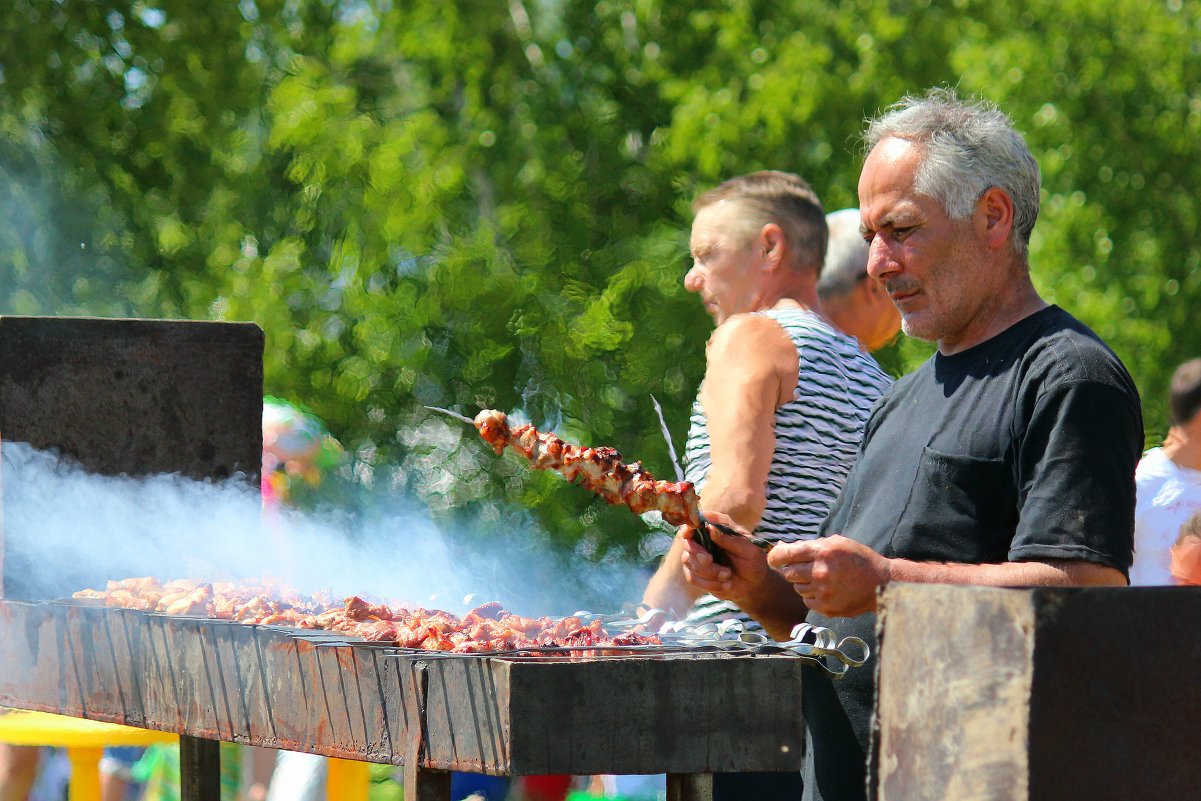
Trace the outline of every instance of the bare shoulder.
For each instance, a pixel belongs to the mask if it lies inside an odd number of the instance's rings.
[[[762,357],[770,357],[773,352],[787,352],[794,349],[791,339],[781,325],[770,317],[756,314],[738,314],[732,316],[714,330],[708,343],[711,359],[715,352],[727,353],[741,357],[752,353]]]
[[[777,405],[789,399],[796,381],[798,358],[796,348],[788,334],[777,322],[769,317],[753,314],[733,315],[712,333],[707,349],[707,375],[721,374],[728,377],[739,376],[753,383],[770,382],[779,396]]]

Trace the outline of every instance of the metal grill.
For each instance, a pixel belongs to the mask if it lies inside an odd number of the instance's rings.
[[[168,731],[191,737],[294,750],[436,771],[463,770],[500,775],[622,773],[704,774],[719,771],[798,770],[801,750],[800,673],[803,660],[785,655],[694,651],[677,647],[656,653],[558,659],[413,653],[363,642],[338,642],[316,633],[60,602],[0,601],[1,704]]]

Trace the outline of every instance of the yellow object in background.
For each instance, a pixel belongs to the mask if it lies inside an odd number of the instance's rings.
[[[157,743],[178,741],[176,734],[47,713],[19,710],[0,711],[0,742],[16,745],[61,747],[66,749],[71,766],[71,779],[69,787],[69,801],[100,801],[99,762],[105,746],[144,746]]]
[[[327,785],[327,801],[366,801],[371,784],[370,764],[365,762],[332,758],[328,762]]]

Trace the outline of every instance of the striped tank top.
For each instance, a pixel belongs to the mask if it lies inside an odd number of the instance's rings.
[[[835,330],[830,323],[808,309],[779,309],[756,312],[775,320],[792,339],[799,356],[798,377],[792,400],[777,409],[775,415],[775,449],[766,488],[766,505],[755,535],[772,541],[791,542],[816,537],[820,525],[842,487],[856,457],[871,408],[893,381],[870,356],[860,350],[857,341]],[[685,477],[702,491],[711,465],[707,419],[698,397],[693,405],[684,459]],[[687,618],[690,622],[709,622],[734,618],[745,621],[749,630],[762,631],[761,627],[733,604],[706,594],[697,600]]]

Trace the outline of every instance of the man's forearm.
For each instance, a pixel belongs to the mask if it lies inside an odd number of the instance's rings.
[[[970,564],[918,562],[894,558],[889,560],[889,581],[1013,587],[1056,586],[1125,586],[1128,582],[1121,572],[1111,567],[1080,560],[1055,560],[1001,563],[997,564]]]
[[[675,618],[683,619],[702,592],[688,583],[684,576],[681,564],[681,547],[677,538],[663,558],[657,570],[648,583],[642,599],[644,605],[665,610]]]
[[[778,641],[785,641],[791,638],[791,631],[797,624],[805,621],[808,611],[803,600],[794,590],[791,584],[774,570],[769,570],[767,578],[756,586],[754,595],[734,601],[739,607],[762,626],[772,638]]]

